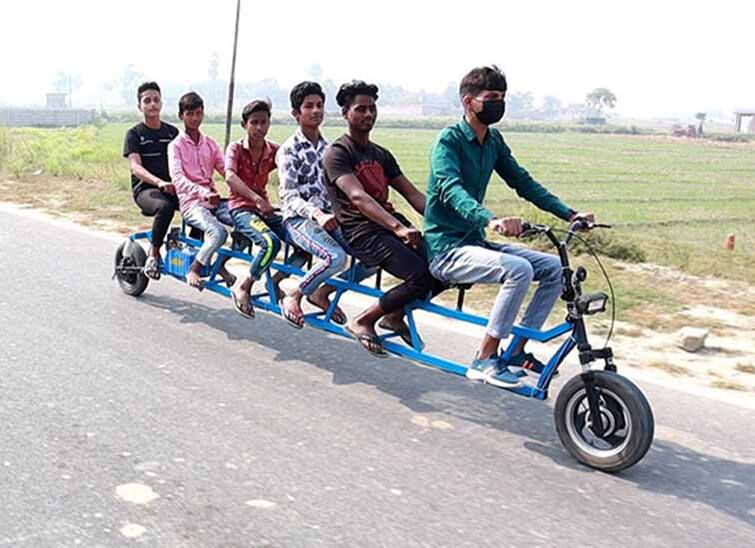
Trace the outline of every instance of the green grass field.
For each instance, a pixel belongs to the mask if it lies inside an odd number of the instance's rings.
[[[542,183],[576,209],[594,211],[601,220],[616,225],[610,236],[611,243],[626,243],[643,251],[648,262],[672,266],[693,274],[712,275],[755,283],[755,164],[755,146],[748,144],[733,144],[658,137],[609,135],[512,133],[505,136],[517,159]],[[53,204],[84,213],[98,212],[125,223],[145,223],[130,201],[128,168],[120,153],[127,124],[111,124],[100,128],[90,127],[73,130],[7,129],[0,132],[0,172],[20,182],[14,187],[3,186],[2,199],[28,201],[41,192],[53,193]],[[428,151],[437,130],[377,129],[373,133],[374,140],[392,150],[409,178],[421,187],[427,185]],[[548,218],[521,200],[494,175],[486,204],[497,213],[541,220]],[[270,137],[279,143],[293,130],[289,126],[272,127]],[[736,251],[724,251],[723,242],[728,233],[736,234]],[[207,132],[222,143],[223,126],[206,124]],[[48,184],[38,185],[30,174],[41,169]],[[336,138],[343,129],[330,127],[324,131],[328,138]],[[234,127],[234,138],[241,137],[241,127]],[[278,180],[273,176],[271,184],[274,196]]]

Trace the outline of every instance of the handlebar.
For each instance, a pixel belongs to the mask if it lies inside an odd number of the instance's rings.
[[[566,248],[577,231],[586,231],[598,228],[611,228],[610,224],[594,223],[581,219],[577,219],[570,224],[563,242],[559,242],[555,236],[551,227],[543,224],[533,224],[526,222],[521,223],[523,230],[519,237],[522,238],[541,234],[545,234],[558,250],[562,247]]]
[[[593,223],[579,218],[570,224],[568,232],[571,233],[582,230],[591,230],[597,228],[612,228],[612,225],[600,223]],[[551,230],[550,226],[542,224],[533,224],[523,221],[522,226],[523,231],[520,237],[524,237],[544,233]]]

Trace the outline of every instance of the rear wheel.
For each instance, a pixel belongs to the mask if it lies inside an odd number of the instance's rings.
[[[594,371],[594,383],[597,395],[603,432],[599,437],[593,429],[596,419],[591,416],[585,382],[581,376],[572,377],[559,393],[554,410],[554,416],[559,437],[566,448],[577,460],[594,468],[609,472],[616,472],[632,466],[641,460],[647,452],[652,442],[654,433],[654,419],[649,403],[637,386],[621,375],[606,371]]]
[[[128,295],[136,297],[142,294],[148,286],[149,280],[143,272],[143,268],[146,262],[146,253],[140,245],[127,239],[117,248],[115,256],[115,275],[122,290]]]

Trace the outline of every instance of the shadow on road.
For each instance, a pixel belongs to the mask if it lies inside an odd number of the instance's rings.
[[[266,314],[261,314],[252,322],[242,319],[230,309],[219,309],[166,296],[144,295],[139,302],[177,314],[182,324],[202,323],[225,334],[229,340],[248,341],[276,351],[277,362],[298,361],[308,363],[331,374],[333,383],[340,385],[360,383],[370,386],[396,399],[415,413],[437,413],[526,438],[523,446],[533,452],[549,458],[558,465],[583,473],[600,473],[577,462],[563,449],[553,426],[551,407],[541,402],[533,401],[487,386],[467,382],[457,376],[414,364],[399,358],[383,359],[373,358],[350,341],[312,329],[296,331]],[[750,525],[755,525],[755,512],[752,498],[755,491],[755,465],[705,454],[672,441],[656,439],[649,453],[641,464],[614,476],[616,480],[630,482],[645,490],[705,504]]]
[[[689,448],[677,443],[656,438],[649,453],[640,464],[615,476],[618,480],[634,483],[641,489],[704,504],[729,515],[751,526],[755,526],[755,508],[753,504],[753,494],[755,490],[755,464],[712,456]],[[561,447],[533,442],[525,442],[525,447],[544,456],[565,467],[586,472],[601,473],[576,463]]]

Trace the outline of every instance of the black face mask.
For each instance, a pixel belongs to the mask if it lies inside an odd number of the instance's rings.
[[[502,99],[498,100],[490,100],[482,101],[483,108],[480,112],[476,112],[475,115],[480,122],[486,125],[491,125],[496,123],[501,120],[505,112],[505,100]]]

